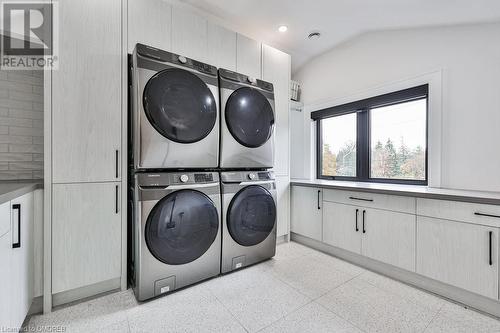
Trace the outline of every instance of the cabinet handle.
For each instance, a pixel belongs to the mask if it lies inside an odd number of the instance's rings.
[[[115,178],[118,178],[119,176],[119,151],[117,150],[115,150]]]
[[[20,248],[21,246],[21,204],[13,204],[12,207],[13,210],[18,210],[18,222],[17,220],[18,228],[18,237],[17,242],[12,244],[12,248]]]
[[[317,209],[319,210],[321,209],[320,204],[320,196],[321,190],[318,190],[317,197]]]
[[[375,200],[371,199],[367,199],[363,198],[352,197],[352,196],[348,198],[352,200],[364,201],[368,202],[372,202]]]
[[[498,215],[487,214],[478,212],[473,213],[478,216],[491,217],[496,218],[500,218],[500,216]]]
[[[493,265],[492,252],[492,236],[493,232],[491,231],[489,231],[489,265],[491,266]]]
[[[356,209],[355,224],[355,231],[357,232],[359,231],[358,224],[358,217],[359,209]]]
[[[362,229],[362,233],[366,233],[365,224],[365,215],[366,211],[364,210],[363,211]]]
[[[117,184],[115,187],[115,214],[118,214],[119,210],[118,195],[119,186]]]

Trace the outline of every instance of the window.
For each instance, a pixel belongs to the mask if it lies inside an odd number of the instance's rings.
[[[349,114],[325,119],[322,122],[323,129],[322,134],[322,151],[323,157],[322,174],[326,176],[337,176],[356,177],[356,116],[355,114]]]
[[[322,179],[351,180],[374,182],[421,184],[427,184],[427,129],[428,85],[416,87],[355,102],[313,112],[310,117],[317,122],[317,177]]]

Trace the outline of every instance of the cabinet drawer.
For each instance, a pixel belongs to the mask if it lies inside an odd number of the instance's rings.
[[[417,215],[425,216],[471,223],[496,227],[500,227],[500,206],[470,203],[442,200],[440,200],[417,198]]]
[[[323,201],[328,201],[346,204],[357,205],[369,208],[374,208],[395,211],[413,214],[415,213],[415,198],[391,195],[369,193],[350,191],[324,189]]]

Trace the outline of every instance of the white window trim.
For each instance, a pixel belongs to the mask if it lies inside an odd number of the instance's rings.
[[[309,121],[307,128],[310,134],[310,143],[308,149],[310,163],[308,173],[311,179],[315,179],[316,161],[316,151],[315,147],[316,143],[316,123],[309,118],[311,112],[364,99],[389,93],[425,84],[429,85],[428,101],[429,105],[428,122],[428,142],[427,146],[428,152],[428,187],[432,187],[437,188],[441,187],[442,177],[442,91],[442,69],[422,74],[418,76],[402,80],[381,85],[346,96],[342,97],[309,104],[304,106],[305,116]]]

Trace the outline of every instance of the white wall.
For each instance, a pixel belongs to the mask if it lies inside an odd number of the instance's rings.
[[[365,34],[316,58],[297,72],[293,78],[301,83],[302,91],[302,100],[309,109],[328,100],[343,99],[374,88],[417,77],[429,72],[442,71],[442,146],[441,161],[435,165],[441,165],[441,187],[493,191],[500,191],[500,37],[500,23],[488,24],[377,32]],[[292,163],[301,163],[302,155],[293,152],[305,151],[312,142],[307,131],[304,135],[304,147],[292,151]],[[306,170],[302,177],[310,177],[309,170]],[[309,117],[305,114],[306,129]]]

